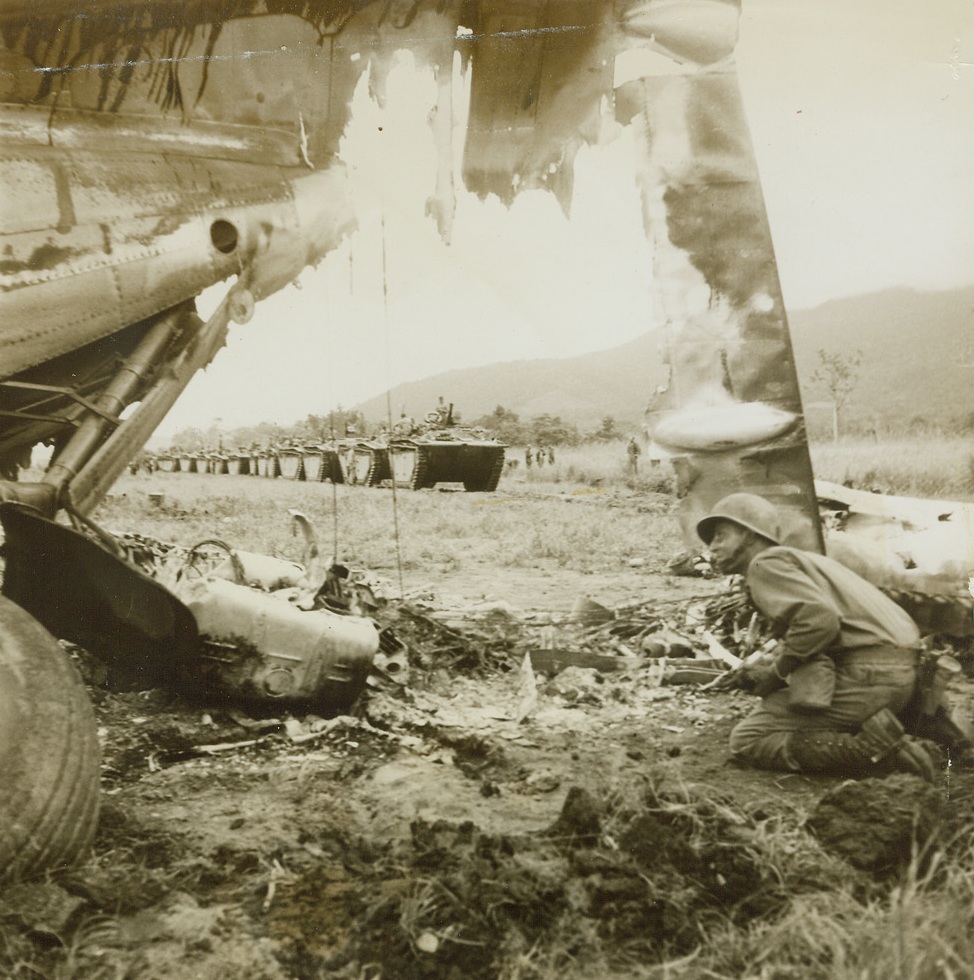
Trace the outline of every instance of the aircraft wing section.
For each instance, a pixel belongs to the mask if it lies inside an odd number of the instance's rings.
[[[693,528],[719,498],[733,491],[752,491],[773,500],[784,512],[788,543],[821,551],[822,544],[795,365],[760,183],[732,58],[740,4],[726,0],[667,3],[632,3],[622,20],[629,46],[616,62],[616,114],[619,122],[636,128],[638,180],[642,199],[644,227],[653,247],[653,275],[658,320],[664,324],[668,383],[652,397],[646,424],[653,441],[673,455],[684,497],[681,520],[688,542],[698,544]]]

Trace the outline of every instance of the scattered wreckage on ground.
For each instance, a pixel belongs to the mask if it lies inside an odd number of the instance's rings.
[[[105,548],[79,536],[52,535],[42,558],[66,567],[63,579],[52,581],[65,622],[58,632],[71,638],[89,681],[117,691],[163,688],[208,712],[227,713],[247,724],[246,738],[197,750],[203,753],[241,750],[279,730],[291,742],[316,739],[334,729],[326,719],[353,714],[368,685],[399,692],[409,687],[411,670],[451,663],[465,671],[487,668],[517,677],[516,719],[528,718],[538,704],[536,677],[551,679],[547,690],[568,703],[598,703],[597,675],[612,677],[635,693],[679,687],[705,693],[745,687],[742,666],[774,644],[771,625],[759,618],[739,584],[690,599],[645,601],[614,609],[581,595],[568,616],[523,615],[505,602],[471,602],[459,608],[439,608],[421,595],[389,601],[383,583],[369,572],[319,563],[313,530],[303,514],[291,512],[292,529],[304,534],[304,563],[238,550],[214,537],[187,549],[127,533],[114,539],[158,591],[159,610],[146,609],[142,631],[124,637],[100,632],[108,614],[91,617],[72,595],[71,577],[83,567],[101,581],[105,603],[115,598],[98,562]],[[0,777],[13,782],[32,765],[31,797],[13,795],[2,804],[6,830],[0,845],[8,877],[20,877],[69,862],[88,844],[97,807],[98,741],[85,691],[61,647],[25,612],[7,601],[21,645],[4,649],[2,669],[18,680],[29,667],[30,699],[14,684],[12,724],[30,737],[8,740]],[[915,727],[950,744],[958,760],[969,734],[940,709],[944,685],[960,667],[943,644],[930,650],[924,662],[926,701],[917,701]],[[17,556],[28,538],[34,544],[52,527],[24,510],[4,514],[13,575],[8,588],[17,595],[30,559]],[[179,647],[153,641],[151,616],[172,615],[175,609],[189,612],[179,625]],[[42,713],[43,726],[32,723],[33,712]]]

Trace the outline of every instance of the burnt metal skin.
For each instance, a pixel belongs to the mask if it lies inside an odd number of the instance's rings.
[[[736,0],[378,0],[217,0],[97,3],[59,0],[43,6],[8,1],[0,22],[6,47],[1,139],[4,178],[25,204],[5,212],[1,352],[5,381],[0,409],[18,415],[0,426],[0,461],[11,470],[38,434],[56,441],[60,450],[45,480],[52,508],[68,497],[82,510],[92,507],[163,414],[143,411],[172,364],[209,335],[201,366],[223,342],[226,318],[248,319],[253,305],[327,252],[354,220],[343,198],[344,175],[335,161],[355,85],[368,66],[373,93],[381,100],[397,48],[408,47],[420,64],[433,66],[439,94],[431,122],[440,157],[439,174],[426,207],[449,240],[455,206],[450,116],[453,54],[458,50],[470,69],[470,109],[461,174],[468,189],[508,201],[528,189],[547,188],[569,209],[575,151],[629,125],[642,137],[637,177],[647,232],[657,251],[660,307],[674,331],[672,367],[678,415],[687,404],[714,402],[712,369],[699,352],[707,347],[720,367],[718,407],[769,404],[791,422],[785,435],[760,436],[731,459],[682,444],[692,511],[704,510],[729,484],[774,495],[794,510],[799,538],[820,545],[798,393],[788,339],[764,210],[731,62],[740,7]],[[83,350],[127,331],[145,342],[158,319],[166,321],[120,394],[87,407],[73,388],[74,361]],[[193,320],[191,301],[201,288],[237,275],[224,308],[205,326]],[[652,55],[656,63],[614,91],[617,55]],[[732,314],[699,318],[681,307],[683,293],[701,284],[711,292],[712,309]],[[73,387],[70,393],[8,387],[68,354],[43,383]],[[124,426],[115,427],[120,409],[141,397],[144,405]],[[89,355],[98,364],[115,355],[114,343]],[[74,426],[90,428],[87,439],[68,438]],[[671,273],[689,266],[697,279]],[[139,431],[123,446],[124,429]],[[170,405],[185,379],[164,400]]]
[[[113,656],[135,684],[171,679],[195,650],[195,620],[183,604],[93,538],[47,519],[65,507],[80,524],[143,445],[198,369],[205,367],[224,344],[230,319],[245,323],[257,301],[285,285],[337,244],[354,223],[334,156],[359,67],[335,53],[334,37],[351,6],[292,4],[207,3],[75,2],[23,3],[7,0],[0,7],[0,177],[5,194],[0,216],[0,490],[6,537],[4,591],[50,631]],[[81,687],[66,685],[61,695],[71,737],[54,766],[26,768],[4,753],[0,791],[19,804],[15,822],[0,828],[0,876],[74,863],[92,838],[99,780],[94,715],[74,709]],[[0,611],[0,647],[33,646],[37,657],[64,658],[39,624],[34,641],[6,603]],[[44,440],[55,446],[54,459],[40,482],[29,486],[15,481],[33,445]],[[236,281],[206,323],[195,313],[194,299],[203,289],[234,276]],[[52,684],[27,685],[15,703],[46,714]],[[24,838],[41,842],[38,854],[19,864]],[[69,746],[93,747],[82,760]]]
[[[285,13],[220,22],[225,5],[61,3],[27,7],[8,3],[0,11],[5,52],[0,130],[0,169],[8,198],[0,218],[2,296],[0,336],[0,463],[7,472],[36,441],[51,439],[61,451],[46,478],[52,510],[66,493],[81,510],[91,508],[125,465],[132,445],[117,437],[122,428],[137,429],[143,443],[193,373],[223,345],[227,319],[248,320],[254,302],[280,288],[337,244],[354,222],[344,191],[344,173],[333,161],[337,135],[321,124],[330,114],[308,81],[331,60],[314,24]],[[206,326],[195,317],[191,302],[204,288],[236,275],[232,293]],[[119,359],[144,349],[123,390],[111,393]],[[117,426],[117,416],[126,405],[148,398],[129,426]],[[100,448],[99,478],[79,476]],[[74,430],[98,429],[83,441]],[[104,451],[112,433],[119,451]],[[272,39],[279,57],[265,57]],[[164,384],[175,368],[179,384]]]
[[[632,7],[625,29],[639,36],[652,34],[666,60],[625,83],[616,91],[616,113],[635,128],[644,225],[652,247],[658,309],[665,324],[667,378],[650,405],[646,424],[655,441],[674,453],[684,501],[680,520],[689,539],[697,523],[719,499],[736,490],[754,491],[775,502],[782,512],[789,543],[821,552],[823,547],[793,354],[757,168],[731,55],[737,38],[737,14],[732,3],[699,4],[702,30],[695,35],[659,5],[648,3]],[[693,75],[680,70],[685,64],[697,67]]]
[[[678,454],[687,529],[727,491],[764,493],[786,509],[790,542],[822,550],[796,373],[761,191],[732,60],[740,0],[202,0],[49,0],[44,4],[5,0],[0,7],[0,173],[7,196],[0,221],[0,475],[13,476],[36,441],[53,441],[57,454],[39,485],[0,482],[0,499],[20,499],[51,515],[62,505],[83,513],[94,507],[194,375],[224,344],[228,320],[247,321],[256,302],[283,286],[336,245],[354,222],[337,156],[356,84],[368,67],[371,90],[380,101],[400,47],[434,70],[439,96],[430,120],[441,167],[425,207],[449,241],[455,207],[452,114],[453,55],[458,51],[470,72],[470,111],[461,170],[467,189],[509,202],[527,189],[550,189],[569,210],[575,153],[583,144],[609,140],[629,126],[637,138],[636,175],[646,233],[653,246],[658,315],[668,329],[670,383],[646,420],[654,436]],[[223,303],[205,324],[193,311],[195,295],[235,276]],[[370,481],[379,477],[383,454],[373,449]]]
[[[334,160],[355,83],[363,68],[335,48],[338,32],[362,46],[386,15],[381,5],[355,13],[351,4],[56,2],[43,5],[6,2],[0,9],[4,54],[0,85],[0,172],[8,197],[0,214],[0,471],[0,500],[25,502],[49,518],[64,507],[78,519],[92,509],[153,431],[197,370],[206,366],[224,344],[230,319],[245,323],[257,301],[292,281],[304,267],[321,259],[354,226],[342,168]],[[53,443],[56,454],[40,482],[28,485],[13,481],[34,444]],[[57,595],[40,587],[34,597],[18,596],[42,622],[63,633]],[[194,299],[204,288],[236,276],[221,305],[205,323],[195,314]],[[147,606],[144,580],[121,576],[131,594],[112,611]],[[9,547],[7,581],[38,582],[42,577],[17,571],[28,550]],[[92,593],[91,609],[105,611]]]

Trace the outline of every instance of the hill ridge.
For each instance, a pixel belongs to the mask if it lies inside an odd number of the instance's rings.
[[[864,424],[880,422],[903,424],[920,419],[942,423],[974,413],[974,285],[945,291],[923,291],[905,287],[829,300],[815,307],[789,312],[789,321],[802,392],[811,423],[828,394],[823,386],[811,383],[820,348],[833,352],[862,350],[858,382],[847,408],[847,419]],[[397,385],[389,391],[394,413],[425,414],[443,395],[468,421],[489,413],[498,405],[517,413],[524,421],[541,414],[557,415],[584,432],[597,428],[602,418],[610,414],[622,427],[637,427],[653,393],[664,377],[660,347],[663,331],[652,330],[618,346],[563,358],[517,359],[445,371],[417,381]],[[371,421],[386,418],[387,393],[382,393],[355,406]]]

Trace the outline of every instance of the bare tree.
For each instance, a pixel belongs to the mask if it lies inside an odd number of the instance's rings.
[[[858,382],[859,370],[863,354],[861,350],[857,349],[851,352],[830,352],[820,348],[818,352],[819,363],[811,375],[811,382],[823,384],[831,395],[833,410],[833,438],[837,443],[839,436],[839,421],[841,412]]]

